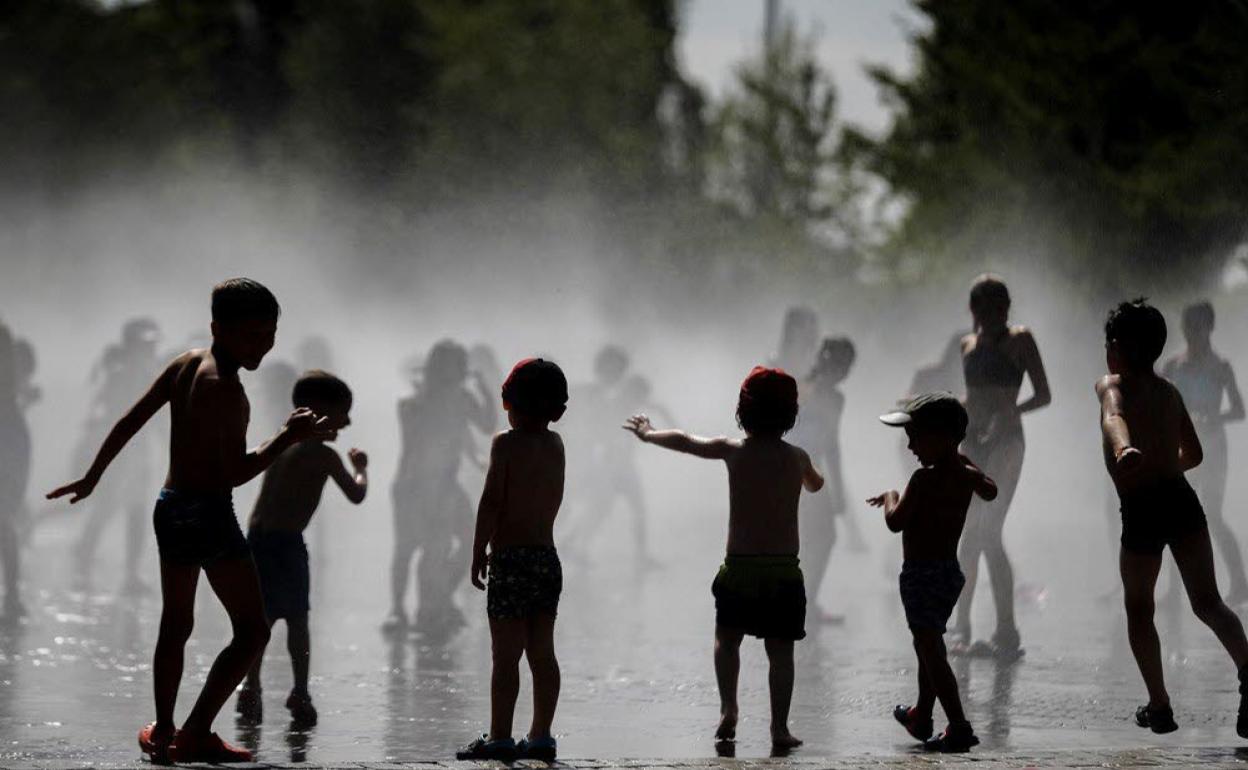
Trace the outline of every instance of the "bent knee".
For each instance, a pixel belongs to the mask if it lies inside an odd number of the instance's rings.
[[[1213,592],[1189,598],[1193,611],[1199,619],[1207,624],[1212,624],[1220,620],[1230,611],[1218,594]]]
[[[184,645],[190,638],[194,628],[194,622],[193,615],[189,614],[162,615],[159,629],[158,644],[173,644]]]

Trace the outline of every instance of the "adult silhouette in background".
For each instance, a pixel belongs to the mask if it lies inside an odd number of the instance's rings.
[[[3,570],[5,593],[3,608],[4,617],[12,619],[25,613],[20,596],[20,553],[17,523],[22,510],[29,478],[31,458],[31,438],[24,414],[25,401],[30,392],[29,378],[23,375],[22,357],[18,343],[5,325],[0,322],[0,566]]]
[[[1161,373],[1177,387],[1195,426],[1204,454],[1204,461],[1187,475],[1201,500],[1213,540],[1220,550],[1230,580],[1230,593],[1225,600],[1231,605],[1248,603],[1248,582],[1238,541],[1222,515],[1228,469],[1228,451],[1225,424],[1245,419],[1244,403],[1231,364],[1215,352],[1210,341],[1215,322],[1214,308],[1209,302],[1203,301],[1187,306],[1182,313],[1182,329],[1186,343],[1185,350],[1165,362]],[[1179,581],[1173,579],[1171,593],[1176,600],[1179,593]]]
[[[406,595],[410,579],[412,559],[421,552],[417,568],[418,602],[415,629],[439,635],[454,630],[466,622],[453,600],[455,590],[467,576],[473,524],[472,504],[458,477],[464,455],[472,448],[470,426],[487,433],[497,425],[495,398],[479,375],[472,376],[475,393],[466,387],[469,376],[467,351],[457,342],[443,339],[434,345],[422,367],[412,395],[400,400],[398,407],[401,441],[399,468],[391,491],[394,508],[395,540],[391,571],[392,607],[382,629],[395,632],[407,628]]]
[[[113,463],[110,475],[96,491],[74,552],[78,580],[83,585],[90,584],[97,550],[105,528],[119,514],[124,514],[125,539],[123,592],[135,594],[147,592],[148,588],[138,576],[151,508],[147,495],[153,481],[154,432],[138,434]],[[92,372],[92,379],[97,385],[76,459],[79,467],[85,466],[89,456],[116,420],[132,406],[135,392],[141,394],[158,372],[157,347],[160,337],[158,326],[151,318],[136,318],[124,323],[120,341],[107,347]]]
[[[969,304],[974,326],[971,333],[962,338],[960,347],[966,390],[965,403],[970,422],[962,449],[967,457],[998,483],[999,493],[994,501],[975,500],[970,507],[958,557],[967,580],[958,605],[951,652],[989,654],[1009,659],[1022,654],[1014,610],[1014,574],[1003,544],[1003,526],[1021,474],[1025,446],[1021,415],[1048,405],[1052,401],[1046,373],[1035,339],[1026,327],[1009,324],[1011,297],[1004,281],[987,273],[977,278],[972,285]],[[981,556],[988,566],[998,624],[990,642],[971,643],[971,610]],[[1022,403],[1018,401],[1024,377],[1030,379],[1033,395]]]

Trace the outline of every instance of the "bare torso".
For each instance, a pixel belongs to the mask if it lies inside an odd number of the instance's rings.
[[[958,469],[919,468],[913,475],[905,495],[914,497],[915,512],[903,531],[903,555],[906,560],[951,560],[957,558],[958,545],[965,523],[967,511],[975,488],[975,477]]]
[[[334,450],[325,444],[317,442],[307,442],[290,447],[277,458],[265,474],[259,495],[249,521],[250,528],[268,531],[301,532],[307,527],[320,502],[325,485],[335,465],[342,465]]]
[[[504,475],[502,508],[491,541],[493,550],[514,546],[538,545],[553,546],[553,525],[563,498],[565,470],[565,455],[562,440],[558,433],[549,430],[531,431],[515,429],[496,436],[492,462],[502,462],[500,470]]]
[[[730,501],[727,554],[732,555],[797,555],[799,550],[798,504],[803,482],[803,469],[809,463],[803,451],[781,439],[747,438],[735,444],[725,461],[728,469]]]
[[[209,349],[195,349],[181,355],[172,362],[162,376],[169,378],[171,421],[170,463],[165,487],[181,492],[203,494],[223,494],[232,491],[233,483],[227,470],[227,458],[241,446],[245,448],[245,434],[251,408],[236,373],[223,374]]]
[[[1142,452],[1139,468],[1131,477],[1138,480],[1174,478],[1183,472],[1180,455],[1181,442],[1188,417],[1181,397],[1174,385],[1160,377],[1151,374],[1126,377],[1109,374],[1098,383],[1097,390],[1105,404],[1107,390],[1116,390],[1118,404],[1129,432],[1130,446]],[[1103,442],[1104,459],[1121,493],[1124,480],[1115,475],[1116,461],[1110,439],[1105,435]]]

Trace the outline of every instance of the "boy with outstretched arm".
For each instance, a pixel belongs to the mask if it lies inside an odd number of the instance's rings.
[[[880,417],[886,425],[905,427],[909,448],[922,466],[914,472],[903,494],[892,489],[866,501],[883,509],[889,531],[903,533],[903,565],[899,580],[900,592],[918,661],[918,699],[913,707],[897,706],[893,714],[912,737],[924,742],[925,750],[963,753],[979,743],[962,708],[956,680],[948,662],[943,633],[965,582],[956,554],[973,494],[989,502],[997,496],[996,484],[957,450],[966,433],[969,418],[959,399],[945,392],[916,396],[900,410]],[[934,705],[939,700],[949,722],[942,735],[932,738]]]
[[[228,744],[210,731],[213,720],[269,639],[255,566],[233,511],[231,491],[264,471],[281,453],[298,442],[319,437],[324,426],[310,409],[296,409],[276,436],[255,450],[247,451],[245,441],[250,407],[238,375],[239,368],[255,371],[274,343],[280,306],[268,289],[253,280],[238,277],[215,286],[212,293],[211,349],[193,349],[175,358],[109,433],[84,478],[48,493],[49,500],[67,495],[73,504],[89,496],[111,461],[155,413],[167,403],[171,412],[170,467],[153,516],[160,559],[162,613],[153,666],[156,721],[139,731],[140,748],[156,761],[207,762],[251,761],[251,753]],[[183,669],[184,647],[192,631],[195,595],[201,569],[230,617],[234,637],[214,662],[198,698],[179,731],[174,727],[174,706]]]
[[[353,394],[345,382],[326,371],[312,370],[304,373],[293,386],[292,400],[295,408],[307,408],[324,418],[322,440],[303,442],[284,451],[266,472],[249,524],[247,537],[258,572],[266,617],[271,627],[278,619],[285,619],[294,683],[285,705],[298,725],[310,726],[318,720],[308,688],[310,653],[309,610],[310,578],[308,553],[303,534],[320,502],[325,483],[332,479],[351,503],[360,504],[367,493],[367,454],[354,448],[347,453],[353,469],[349,472],[338,453],[324,442],[336,439],[338,431],[349,425]],[[250,670],[235,707],[245,721],[256,723],[262,720],[261,653]]]
[[[490,731],[457,752],[457,759],[534,759],[553,762],[558,751],[551,727],[560,689],[560,671],[553,645],[554,626],[562,587],[562,567],[553,541],[553,527],[564,493],[565,457],[562,439],[548,427],[564,413],[568,398],[567,378],[555,363],[541,359],[524,359],[515,366],[501,388],[510,429],[493,437],[486,477],[478,511],[471,566],[472,585],[485,591],[488,577],[487,609],[492,643],[491,712]],[[517,744],[510,735],[519,687],[520,657],[527,657],[533,680],[533,718],[527,737]]]
[[[805,451],[785,441],[782,436],[795,425],[798,409],[797,381],[782,370],[755,367],[741,385],[736,415],[745,439],[701,438],[676,430],[655,430],[645,415],[634,416],[624,425],[642,441],[703,458],[723,461],[727,465],[730,497],[727,556],[711,587],[716,602],[715,667],[721,703],[721,716],[716,741],[734,741],[738,716],[737,687],[740,664],[739,648],[745,634],[763,638],[770,665],[771,735],[774,749],[785,751],[803,743],[789,730],[788,719],[794,679],[793,642],[804,638],[806,601],[803,576],[799,564],[798,502],[802,489],[817,493],[825,482]]]
[[[1238,672],[1240,700],[1237,723],[1238,736],[1248,738],[1248,643],[1240,620],[1223,601],[1216,582],[1210,536],[1204,511],[1183,474],[1199,465],[1203,458],[1201,443],[1177,387],[1153,371],[1168,335],[1164,319],[1159,311],[1140,299],[1120,304],[1109,313],[1105,326],[1107,374],[1095,384],[1100,403],[1104,459],[1119,496],[1122,525],[1120,567],[1131,649],[1145,682],[1150,701],[1135,711],[1137,725],[1164,734],[1178,729],[1164,682],[1159,638],[1153,620],[1155,587],[1165,546],[1170,548],[1195,615],[1213,631],[1232,658]]]

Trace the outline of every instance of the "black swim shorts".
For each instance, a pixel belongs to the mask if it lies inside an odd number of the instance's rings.
[[[247,538],[258,572],[266,617],[271,621],[306,615],[309,611],[310,578],[308,550],[301,532],[263,530],[253,527],[248,533]]]
[[[797,556],[771,555],[728,555],[712,583],[712,592],[715,598],[717,626],[738,630],[749,635],[765,639],[798,640],[805,638],[806,595],[803,576]]]
[[[1181,475],[1148,483],[1120,495],[1122,526],[1121,544],[1127,551],[1151,555],[1160,555],[1166,546],[1171,546],[1192,534],[1207,529],[1207,521],[1198,497],[1186,479]]]
[[[160,559],[164,562],[186,566],[207,566],[215,562],[239,558],[250,558],[250,550],[237,521],[230,494],[191,494],[162,489],[152,515]]]
[[[966,580],[957,560],[910,560],[904,562],[899,578],[899,588],[908,626],[913,630],[934,630],[943,634]]]

